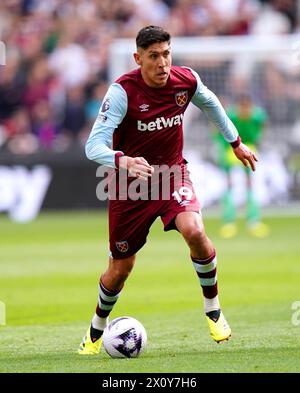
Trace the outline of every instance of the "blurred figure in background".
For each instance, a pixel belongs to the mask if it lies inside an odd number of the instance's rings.
[[[24,78],[21,72],[20,67],[20,59],[16,56],[11,56],[7,61],[6,67],[0,67],[0,122],[1,122],[12,117],[17,109],[21,106],[22,102],[22,97],[24,86]]]
[[[56,138],[58,133],[58,128],[53,118],[53,115],[49,104],[47,100],[41,100],[37,102],[33,108],[32,115],[32,128],[34,133],[38,139],[40,147],[47,150],[52,149]]]
[[[267,115],[264,109],[255,105],[249,95],[245,94],[239,97],[235,106],[230,107],[227,112],[228,116],[239,131],[242,141],[250,147],[252,151],[256,152],[259,146],[267,119]],[[236,235],[238,229],[236,223],[237,216],[233,193],[232,174],[233,169],[240,163],[232,152],[227,146],[217,132],[213,133],[217,148],[217,156],[218,164],[226,174],[227,188],[222,199],[222,204],[223,214],[222,212],[223,225],[220,231],[220,235],[224,238],[231,238]],[[253,187],[251,171],[245,168],[246,180],[246,189],[247,193],[246,200],[246,218],[248,229],[253,236],[260,237],[264,237],[268,235],[269,230],[267,226],[261,222],[260,208]]]
[[[6,139],[7,146],[10,152],[17,155],[31,154],[36,152],[38,148],[38,142],[37,138],[33,135],[31,123],[29,113],[23,108],[21,107],[15,111],[11,117],[7,119],[4,123],[4,128],[5,126],[7,141]]]

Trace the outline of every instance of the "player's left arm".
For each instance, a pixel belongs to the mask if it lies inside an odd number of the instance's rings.
[[[250,166],[253,171],[255,171],[255,164],[258,160],[256,154],[244,144],[243,144],[236,128],[227,115],[224,108],[215,94],[204,85],[199,76],[195,71],[191,70],[197,81],[197,87],[192,100],[193,104],[203,110],[211,122],[213,122],[220,131],[227,142],[230,143],[236,156],[243,164],[246,168]]]
[[[240,142],[238,146],[236,147],[233,146],[233,150],[236,157],[242,162],[245,167],[251,167],[252,171],[255,171],[256,167],[255,162],[259,161],[256,155],[251,149],[241,142]]]

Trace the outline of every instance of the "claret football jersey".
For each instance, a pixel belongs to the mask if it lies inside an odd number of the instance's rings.
[[[152,165],[168,164],[170,166],[174,164],[178,164],[182,162],[183,136],[182,126],[185,111],[197,88],[197,82],[195,77],[189,69],[178,67],[172,67],[169,78],[166,85],[162,88],[153,88],[146,85],[141,75],[140,69],[134,71],[120,78],[116,81],[124,90],[128,98],[127,103],[127,110],[124,118],[114,133],[113,138],[113,149],[121,151],[131,157],[142,156]]]
[[[144,157],[150,165],[172,165],[182,163],[184,112],[191,101],[205,112],[208,117],[217,127],[223,135],[226,141],[231,142],[235,141],[238,135],[237,130],[226,114],[218,99],[202,82],[198,74],[191,69],[186,67],[172,66],[168,80],[165,86],[161,88],[149,87],[143,80],[140,68],[123,75],[110,86],[104,98],[97,118],[86,144],[86,153],[88,158],[104,165],[111,167],[115,166],[115,152],[121,152],[128,156],[135,157]]]

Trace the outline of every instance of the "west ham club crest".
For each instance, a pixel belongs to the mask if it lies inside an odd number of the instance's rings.
[[[181,91],[175,94],[175,100],[177,105],[181,107],[185,105],[187,103],[188,97],[188,92],[186,91]]]
[[[126,241],[117,241],[119,242],[115,242],[117,248],[119,252],[124,253],[128,251],[129,247],[128,242]]]

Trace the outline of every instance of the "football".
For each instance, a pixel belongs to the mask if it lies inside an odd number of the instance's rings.
[[[108,355],[114,358],[137,358],[143,351],[147,343],[147,335],[144,326],[137,320],[131,317],[123,316],[125,317],[120,317],[113,320],[108,324],[103,333],[103,345]]]

